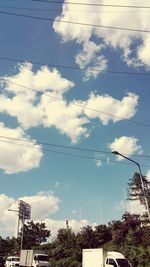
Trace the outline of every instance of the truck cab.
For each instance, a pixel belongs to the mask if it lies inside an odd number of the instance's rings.
[[[32,266],[35,267],[45,267],[49,266],[49,256],[45,254],[35,254],[33,260]]]
[[[49,256],[42,251],[38,250],[28,249],[30,250],[21,250],[20,257],[20,267],[49,267],[50,263],[49,262]]]
[[[111,252],[107,252],[107,256],[105,260],[105,267],[132,267],[132,266],[128,260],[123,256],[124,255],[118,252],[112,251]]]

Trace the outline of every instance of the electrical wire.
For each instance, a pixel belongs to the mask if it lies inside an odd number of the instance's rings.
[[[62,9],[53,9],[39,8],[24,7],[10,6],[1,6],[0,4],[0,8],[9,9],[23,10],[32,11],[45,11],[43,12],[48,11],[62,11]]]
[[[21,17],[35,19],[39,20],[48,21],[56,22],[74,25],[78,25],[82,26],[93,27],[107,29],[117,30],[128,31],[144,33],[150,33],[150,30],[138,29],[128,28],[120,27],[110,26],[94,24],[90,24],[86,23],[78,22],[69,21],[58,19],[47,18],[27,15],[23,14],[7,12],[3,11],[0,11],[0,14],[16,16]]]
[[[108,116],[117,118],[122,120],[126,120],[133,123],[141,125],[146,127],[150,127],[150,124],[148,124],[141,122],[137,121],[122,117],[108,113],[102,111],[87,107],[81,105],[76,103],[71,103],[71,105],[80,107],[80,108],[92,111],[103,114]],[[26,89],[30,91],[32,91],[41,95],[45,95],[49,97],[57,100],[65,102],[64,101],[64,99],[57,97],[47,93],[32,89],[23,85],[16,83],[6,79],[7,78],[1,78],[0,76],[0,80],[5,81],[3,82],[11,83],[15,85],[19,86]]]
[[[112,152],[110,151],[99,150],[87,148],[77,147],[69,146],[65,145],[61,145],[57,144],[44,142],[38,141],[36,141],[36,144],[35,143],[34,141],[27,139],[18,138],[12,137],[1,135],[0,134],[0,138],[5,139],[7,139],[13,141],[18,141],[23,142],[30,143],[34,145],[38,145],[48,146],[58,148],[60,148],[74,150],[80,151],[91,152],[97,154],[95,153],[107,154],[111,154],[112,156]],[[146,158],[150,158],[150,155],[146,155],[132,154],[132,156],[137,157]],[[130,156],[131,154],[124,153],[125,156]]]
[[[99,160],[105,162],[114,163],[126,165],[134,165],[134,164],[126,162],[124,162],[114,161],[109,159],[109,162],[108,159],[101,158],[97,157],[93,157],[79,154],[74,154],[72,153],[59,151],[48,149],[43,148],[43,151],[59,154],[63,155],[70,156],[78,158],[83,158],[93,160]],[[27,147],[37,149],[39,150],[40,148],[36,146],[28,146],[30,145],[16,143],[9,141],[0,140],[0,142],[5,143],[21,146],[23,147]],[[146,168],[149,168],[150,166],[141,164],[139,165]]]
[[[111,154],[111,152],[107,151],[98,150],[86,148],[77,147],[62,145],[55,144],[38,141],[37,142],[38,145],[50,146],[60,148],[67,149],[76,150],[88,152],[100,153]],[[26,139],[16,138],[11,137],[2,135],[0,135],[0,138],[14,140],[14,141],[18,141],[30,143],[34,144],[34,141]]]
[[[44,0],[28,0],[26,1],[39,2],[43,2],[56,4],[71,5],[87,6],[94,6],[98,7],[98,6],[102,7],[106,7],[121,8],[132,8],[145,9],[149,9],[150,7],[150,6],[141,6],[135,5],[137,6],[133,5],[121,5],[107,4],[103,4],[91,3],[75,2],[68,2],[70,1],[64,2],[60,1]]]
[[[17,59],[5,57],[0,56],[0,60],[16,62],[18,63],[19,62],[24,63],[28,62],[35,65],[45,66],[45,65],[49,67],[53,67],[66,69],[77,70],[85,70],[75,66],[57,65],[57,64],[42,63],[29,60]],[[110,70],[106,70],[94,69],[95,72],[97,72],[101,71],[101,73],[115,74],[124,75],[131,75],[150,76],[150,73],[148,72],[130,72],[126,71]]]
[[[51,8],[39,8],[25,7],[9,6],[1,6],[0,4],[0,8],[9,9],[23,10],[32,11],[45,11],[43,12],[47,11],[47,12],[51,11],[53,12],[62,11],[62,9],[56,8],[55,9],[53,8],[49,9]],[[130,10],[126,11],[122,10],[123,11],[117,10],[118,11],[112,10],[114,11],[110,10],[91,10],[93,11],[89,10],[71,10],[71,13],[101,13],[99,14],[104,13],[137,13],[137,11]],[[150,11],[150,10],[143,10],[145,11],[140,11],[140,13],[149,13]]]

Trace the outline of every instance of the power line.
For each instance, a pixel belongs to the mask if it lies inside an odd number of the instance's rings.
[[[105,4],[90,3],[76,2],[68,2],[70,1],[66,2],[59,1],[45,0],[29,0],[27,1],[38,2],[43,2],[56,4],[71,5],[87,6],[94,6],[98,7],[98,6],[102,7],[106,7],[121,8],[132,8],[145,9],[149,9],[150,7],[150,6],[141,6],[135,5],[137,6],[133,5],[121,5]]]
[[[37,62],[29,60],[17,59],[5,57],[0,56],[0,60],[16,62],[18,63],[19,62],[24,63],[28,62],[35,65],[39,65],[41,66],[45,65],[49,67],[52,67],[61,68],[75,70],[86,70],[75,66],[71,66],[61,65],[45,63]],[[150,76],[150,73],[149,72],[145,73],[147,72],[130,72],[126,71],[110,70],[102,70],[102,72],[100,69],[96,69],[93,71],[97,72],[101,71],[102,74],[103,73],[113,74],[126,75],[137,75],[146,76]]]
[[[62,145],[55,144],[38,141],[37,142],[38,145],[50,146],[60,148],[75,150],[78,150],[87,152],[102,153],[108,154],[112,154],[112,152],[99,150],[92,149],[86,148],[77,147]],[[0,135],[0,138],[8,139],[18,141],[32,143],[34,144],[34,141],[26,139],[16,138],[6,136],[2,135]]]
[[[59,154],[63,155],[70,156],[78,158],[83,158],[93,160],[99,160],[105,162],[114,163],[126,165],[134,165],[131,163],[122,162],[110,160],[108,162],[108,159],[101,158],[97,157],[93,157],[80,154],[75,154],[67,152],[58,151],[49,149],[45,149],[44,147],[43,151]],[[28,146],[30,145],[16,143],[9,141],[0,140],[0,142],[5,143],[16,145],[24,147],[27,147],[36,149],[40,150],[38,149],[41,149],[36,146]],[[145,165],[141,164],[139,165],[146,168],[149,168],[150,166]]]
[[[102,111],[87,107],[81,105],[76,103],[71,103],[71,105],[80,107],[80,108],[92,111],[103,114],[108,116],[117,118],[122,120],[126,120],[133,123],[141,125],[146,127],[150,127],[150,124],[148,124],[141,122],[137,121],[122,117],[108,113]],[[63,101],[64,103],[64,99],[57,97],[47,93],[32,89],[23,85],[16,83],[6,79],[7,78],[1,78],[0,76],[0,80],[5,81],[3,82],[11,83],[15,85],[19,86],[26,89],[30,91],[32,91],[41,95],[43,94],[51,98],[56,99],[60,101]]]
[[[41,145],[53,147],[67,149],[81,151],[90,152],[95,153],[108,154],[112,155],[112,152],[103,150],[99,150],[87,148],[69,146],[65,145],[61,145],[57,144],[38,141],[36,141],[36,144],[35,143],[34,141],[27,139],[18,138],[12,137],[1,135],[0,134],[0,138],[5,139],[16,141],[24,142],[33,144],[33,145]],[[150,155],[146,155],[133,154],[131,155],[135,157],[150,158]],[[125,153],[124,155],[129,156],[130,154]]]
[[[37,16],[33,16],[22,14],[8,12],[2,11],[0,11],[0,14],[10,15],[15,16],[27,18],[35,19],[39,20],[48,21],[64,23],[75,25],[85,26],[90,27],[102,28],[106,29],[119,30],[128,31],[144,33],[150,33],[150,30],[145,30],[129,28],[120,27],[110,26],[103,25],[91,24],[79,22],[68,21],[59,19],[46,18]]]
[[[62,9],[56,8],[39,8],[25,7],[9,6],[0,6],[0,8],[9,9],[23,10],[32,11],[45,11],[43,12],[47,11],[47,12],[51,11],[53,12],[58,11],[62,11]],[[91,10],[93,11],[89,10],[71,10],[71,13],[101,13],[99,14],[104,13],[136,13],[137,15],[137,11],[129,10],[131,11],[123,11],[119,10],[115,11],[109,10]],[[150,10],[146,10],[148,11],[140,11],[140,13],[149,13],[150,11]]]
[[[10,6],[1,6],[0,4],[0,8],[9,9],[25,10],[32,11],[62,11],[62,9],[53,9],[39,8],[24,7]]]

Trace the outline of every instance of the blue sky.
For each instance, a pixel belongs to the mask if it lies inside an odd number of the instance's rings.
[[[32,214],[32,219],[36,221],[44,221],[49,229],[55,234],[60,227],[65,227],[65,221],[68,217],[69,225],[76,231],[88,224],[107,223],[112,220],[120,219],[125,209],[139,214],[145,210],[137,203],[133,204],[125,202],[127,183],[136,170],[135,166],[111,154],[111,150],[116,150],[138,161],[141,165],[143,174],[150,176],[150,171],[149,157],[142,157],[150,155],[149,134],[150,127],[149,116],[149,75],[150,59],[149,52],[150,34],[141,32],[143,30],[149,30],[149,9],[101,7],[91,6],[93,0],[81,1],[89,5],[75,5],[75,0],[71,0],[71,4],[55,4],[51,2],[3,0],[0,4],[0,30],[1,34],[0,49],[0,85],[1,89],[0,102],[0,146],[1,150],[0,161],[0,210],[2,215],[0,221],[1,236],[13,235],[16,223],[16,214],[7,210],[17,207],[17,201],[21,199],[31,204]],[[98,26],[83,26],[82,23],[140,30],[139,32],[97,27]],[[6,12],[50,19],[46,20],[11,15]],[[123,5],[139,5],[134,1],[124,1]],[[81,150],[82,148],[100,151],[96,152]],[[79,24],[69,24],[61,21],[75,22]],[[125,74],[111,73],[108,71],[123,72]],[[97,5],[105,1],[95,1]],[[38,65],[31,62],[43,63]],[[41,145],[45,143],[50,145]],[[77,149],[68,149],[72,147]],[[146,4],[145,0],[142,5]]]

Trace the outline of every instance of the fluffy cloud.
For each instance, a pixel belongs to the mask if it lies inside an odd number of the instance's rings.
[[[132,214],[137,214],[142,215],[144,214],[146,210],[144,206],[145,205],[141,205],[140,201],[136,200],[137,201],[128,201],[126,202],[122,200],[121,202],[116,205],[115,210],[118,211],[123,210]]]
[[[65,228],[66,226],[66,220],[55,220],[50,218],[51,215],[55,213],[59,210],[60,199],[51,192],[40,192],[36,194],[38,195],[30,196],[24,196],[19,199],[23,200],[31,205],[31,219],[35,222],[43,222],[47,225],[47,229],[50,229],[52,237],[54,237],[57,233],[57,231],[61,228]],[[3,194],[1,194],[0,197],[0,210],[1,214],[0,221],[0,232],[3,233],[4,237],[8,236],[12,236],[16,234],[17,226],[17,218],[16,213],[12,211],[8,211],[8,209],[17,210],[18,206],[18,201]],[[90,224],[94,227],[97,223],[92,223],[92,224],[87,220],[86,219],[82,219],[79,221],[73,219],[69,219],[68,221],[69,225],[73,230],[73,231],[77,232],[83,227]]]
[[[124,118],[128,119],[134,116],[136,111],[136,107],[138,102],[138,97],[136,94],[132,93],[128,93],[122,100],[118,100],[108,95],[95,95],[93,92],[85,104],[86,109],[84,111],[88,118],[93,119],[98,118],[105,126],[111,120],[114,122],[120,121]],[[96,112],[95,110],[99,111],[100,112]],[[112,114],[112,116],[110,115],[108,114]]]
[[[78,106],[74,105],[73,102],[67,104],[66,100],[62,101],[51,99],[50,99],[45,95],[44,94],[41,98],[41,109],[45,111],[45,115],[43,119],[43,124],[45,127],[49,127],[54,126],[63,134],[64,134],[68,135],[71,139],[73,143],[77,142],[78,138],[82,136],[88,137],[88,131],[86,127],[82,127],[88,123],[88,119],[84,116],[83,115],[83,109]]]
[[[33,168],[35,168],[39,166],[42,155],[41,147],[35,143],[37,142],[28,136],[27,136],[20,127],[14,129],[5,127],[3,123],[0,123],[0,136],[8,137],[9,138],[4,138],[0,137],[0,151],[1,149],[0,158],[0,169],[4,170],[4,172],[9,174],[16,173],[24,171],[27,171]],[[22,141],[12,139],[10,138],[21,139],[26,139],[29,143]]]
[[[122,154],[128,154],[129,156],[135,153],[140,153],[138,154],[142,153],[142,151],[141,146],[137,144],[138,140],[137,138],[133,137],[131,137],[123,136],[119,138],[115,138],[115,140],[110,144],[108,146],[111,150],[112,151],[118,151]],[[119,156],[117,156],[118,161],[119,160],[123,160],[123,158]]]
[[[148,180],[149,182],[150,180],[150,170],[148,170],[146,176]]]
[[[60,199],[57,197],[51,192],[39,192],[37,195],[33,196],[25,196],[20,199],[30,204],[32,208],[31,213],[31,218],[34,220],[40,219],[43,220],[49,216],[50,215],[58,211],[59,209],[59,207]]]
[[[17,74],[13,76],[9,77],[7,77],[7,81],[11,81],[10,82],[6,82],[7,86],[7,91],[9,91],[12,93],[22,93],[32,99],[31,97],[35,95],[36,91],[42,92],[49,91],[55,93],[57,93],[61,95],[75,85],[74,84],[74,83],[68,80],[63,78],[59,72],[55,68],[51,70],[46,66],[41,67],[41,69],[36,72],[32,72],[32,64],[28,63],[23,63],[25,64],[19,64],[19,70]],[[21,87],[16,85],[19,84],[23,84],[23,86]],[[28,91],[25,87],[29,87]],[[33,90],[35,90],[35,93],[32,91]],[[30,88],[32,88],[33,89],[31,91]]]
[[[52,214],[59,210],[59,207],[60,199],[51,192],[41,192],[36,195],[32,196],[26,196],[19,198],[22,200],[30,204],[31,206],[31,220],[37,221],[42,221],[48,217]],[[17,234],[16,233],[17,219],[17,213],[12,210],[18,210],[18,200],[14,199],[3,194],[1,194],[0,197],[0,210],[1,214],[0,221],[0,231],[4,236]]]
[[[5,81],[1,83],[6,92],[0,96],[0,112],[6,113],[12,116],[16,117],[19,123],[24,129],[28,129],[31,127],[36,127],[42,125],[45,127],[50,127],[55,126],[62,134],[66,134],[71,138],[72,142],[76,142],[81,135],[89,136],[88,135],[87,129],[82,126],[88,123],[87,118],[82,116],[82,109],[69,103],[63,98],[63,94],[72,87],[74,83],[65,79],[61,77],[60,73],[55,69],[51,71],[46,67],[41,68],[39,71],[33,73],[31,64],[26,64],[28,63],[19,66],[18,74],[12,76],[4,77]],[[35,91],[40,91],[43,95],[38,95],[40,94]],[[21,84],[22,86],[17,85]]]
[[[150,29],[149,13],[141,12],[141,9],[126,8],[119,8],[103,6],[94,6],[92,0],[87,0],[85,5],[76,5],[76,0],[72,0],[72,5],[65,0],[63,4],[61,15],[56,17],[53,27],[56,32],[60,35],[63,41],[74,41],[81,45],[82,51],[80,50],[76,56],[76,62],[82,69],[83,65],[87,71],[86,60],[92,67],[97,63],[102,71],[107,68],[107,58],[102,64],[98,64],[99,57],[104,56],[105,50],[109,48],[116,50],[120,49],[121,53],[121,57],[127,64],[135,67],[144,65],[150,67],[149,45],[150,39],[149,34],[133,31],[116,30],[111,28],[99,27],[93,25],[134,29],[137,30],[141,29],[146,30]],[[127,0],[120,4],[130,6],[135,5],[134,0]],[[96,0],[94,4],[105,4],[103,0]],[[81,26],[80,23],[91,24],[94,26]],[[65,21],[75,22],[78,24],[64,23],[60,20]],[[92,72],[88,77],[85,70],[85,78],[91,78]],[[116,6],[116,1],[112,0],[111,4]],[[143,0],[142,5],[147,5],[147,2]],[[93,71],[93,77],[96,75]],[[90,48],[86,50],[86,46]]]
[[[66,220],[59,220],[48,219],[44,220],[44,221],[47,226],[51,231],[51,235],[54,236],[56,236],[58,230],[62,228],[66,228]],[[69,228],[70,226],[75,233],[76,233],[80,231],[82,227],[84,227],[88,225],[92,225],[93,227],[97,225],[96,223],[91,223],[87,220],[83,219],[79,221],[73,219],[69,219],[68,222]]]
[[[105,71],[107,68],[107,62],[106,58],[102,55],[99,56],[99,52],[100,52],[103,46],[101,45],[97,45],[93,42],[91,41],[87,41],[89,42],[84,43],[83,48],[77,55],[75,59],[76,63],[80,66],[81,69],[85,68],[84,75],[84,80],[88,80],[92,77],[96,78],[100,72]],[[92,66],[91,64],[92,62]]]
[[[56,127],[61,134],[65,134],[70,138],[73,143],[76,143],[81,136],[88,137],[90,133],[87,127],[91,119],[98,118],[106,126],[111,119],[114,122],[126,119],[130,119],[135,115],[138,102],[138,95],[131,93],[129,93],[120,100],[107,95],[100,95],[93,93],[91,93],[86,101],[79,100],[67,101],[64,94],[67,91],[71,89],[74,83],[61,77],[60,73],[54,69],[55,70],[49,70],[46,66],[35,72],[33,72],[31,64],[27,64],[19,65],[18,73],[12,76],[4,77],[5,82],[1,82],[1,86],[5,89],[3,93],[0,97],[0,112],[9,114],[11,116],[16,117],[19,124],[22,128],[26,130],[32,127],[42,126],[47,127]],[[84,60],[84,56],[80,58],[82,63]],[[89,60],[93,57],[92,51]],[[20,83],[23,86],[19,86]],[[40,90],[41,94],[38,93]]]
[[[31,127],[35,127],[41,124],[44,116],[44,112],[38,102],[39,98],[39,92],[44,93],[48,95],[48,91],[52,94],[51,99],[55,99],[61,96],[65,92],[71,88],[75,84],[61,77],[60,73],[56,69],[50,70],[45,66],[36,72],[32,72],[32,65],[28,63],[19,65],[18,73],[16,75],[5,77],[7,81],[1,83],[5,89],[5,94],[0,95],[0,112],[5,112],[12,116],[17,117],[18,121],[25,130]],[[8,98],[8,93],[11,97]],[[12,98],[12,93],[14,95]],[[19,86],[19,84],[23,86]]]
[[[8,209],[18,210],[17,209],[16,200],[11,197],[6,196],[5,194],[1,194],[0,197],[0,215],[1,213],[0,220],[0,232],[5,236],[9,235],[11,233],[13,236],[15,231],[16,233],[16,227],[17,223],[16,212],[8,211]]]

